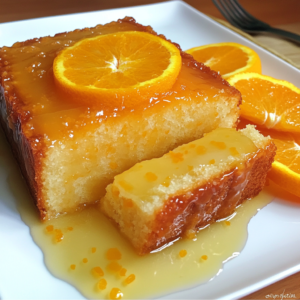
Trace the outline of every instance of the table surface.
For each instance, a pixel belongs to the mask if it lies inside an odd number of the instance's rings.
[[[0,19],[0,23],[33,18],[74,13],[91,11],[139,5],[162,2],[153,0],[118,0],[110,1],[88,0],[83,1],[79,0],[53,0],[49,1],[37,0],[1,0]],[[273,26],[300,34],[300,0],[240,0],[240,3],[254,16]],[[300,272],[299,272],[241,299],[262,299],[273,298],[281,299],[288,294],[290,294],[288,299],[300,299]],[[300,68],[300,44],[295,44],[277,37],[262,35],[253,35],[254,39],[259,43],[275,51],[279,54],[289,59],[296,67]],[[211,0],[186,0],[184,1],[200,11],[213,17],[225,20],[224,18],[214,5]]]

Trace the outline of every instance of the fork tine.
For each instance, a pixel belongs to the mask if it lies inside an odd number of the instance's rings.
[[[239,0],[230,0],[236,11],[238,11],[240,14],[247,22],[252,24],[253,26],[254,22],[256,25],[267,25],[267,24],[259,20],[245,10],[238,1]]]
[[[247,19],[246,21],[240,13],[238,9],[234,4],[233,1],[229,0],[222,0],[225,1],[227,4],[228,10],[229,10],[232,16],[232,18],[234,21],[234,25],[236,25],[238,27],[243,28],[248,27],[249,23]]]
[[[256,19],[251,15],[241,6],[237,0],[229,0],[231,5],[232,10],[234,11],[237,18],[238,18],[242,25],[246,23],[248,24],[252,24],[258,20]]]
[[[241,20],[241,16],[237,13],[235,8],[230,1],[231,0],[212,0],[213,2],[227,20],[233,25],[239,28],[243,29],[245,24],[244,23],[242,18]]]
[[[232,17],[230,11],[227,7],[222,0],[212,0],[212,1],[219,10],[224,17],[231,22],[232,22]]]
[[[270,25],[264,22],[257,19],[249,13],[239,4],[238,0],[212,0],[212,1],[226,19],[233,25],[242,30],[249,32],[268,32],[272,34],[276,34],[288,39],[298,43],[300,42],[300,36],[296,34],[275,28],[271,27]]]

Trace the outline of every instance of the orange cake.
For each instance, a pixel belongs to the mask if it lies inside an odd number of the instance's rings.
[[[132,108],[124,103],[115,106],[103,104],[101,100],[94,103],[76,101],[70,95],[63,93],[59,90],[53,74],[53,62],[60,53],[80,40],[106,34],[133,31],[157,35],[150,27],[137,24],[133,18],[126,18],[121,20],[104,25],[58,34],[53,37],[44,37],[16,43],[11,47],[0,47],[0,93],[1,123],[39,210],[41,219],[49,219],[65,213],[71,212],[98,201],[105,193],[105,187],[113,181],[113,177],[143,160],[158,157],[183,143],[187,143],[218,127],[232,128],[236,126],[241,98],[240,93],[217,74],[202,64],[197,62],[189,55],[182,52],[177,44],[173,44],[179,49],[182,61],[180,71],[173,85],[166,91],[151,95]],[[159,35],[161,39],[166,40],[164,36]]]
[[[219,128],[207,134],[203,138],[181,146],[159,158],[141,162],[121,174],[115,176],[114,182],[107,187],[107,193],[100,203],[100,209],[117,223],[121,231],[131,242],[139,254],[145,254],[171,243],[181,236],[195,237],[195,232],[217,220],[226,218],[232,214],[237,206],[245,200],[256,196],[262,189],[265,183],[267,173],[270,169],[274,159],[276,147],[269,137],[264,137],[249,124],[246,129],[240,130]]]

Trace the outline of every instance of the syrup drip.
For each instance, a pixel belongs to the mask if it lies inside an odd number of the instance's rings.
[[[137,255],[129,243],[118,231],[107,218],[102,215],[94,206],[75,214],[64,216],[41,224],[31,198],[16,166],[7,144],[1,132],[0,138],[0,166],[8,175],[8,186],[23,220],[30,228],[31,235],[44,254],[44,261],[49,271],[55,276],[73,285],[86,297],[92,299],[107,299],[120,296],[124,298],[135,298],[158,297],[181,290],[193,287],[206,282],[222,271],[223,263],[237,256],[243,248],[247,239],[247,226],[250,220],[258,211],[272,200],[272,196],[267,191],[263,191],[258,197],[244,203],[237,209],[237,213],[200,231],[193,239],[183,239],[162,250],[142,257]],[[59,242],[54,242],[51,228],[60,230],[65,238]],[[118,271],[110,270],[113,262]],[[179,255],[183,249],[186,256]],[[1,194],[1,198],[9,195]]]

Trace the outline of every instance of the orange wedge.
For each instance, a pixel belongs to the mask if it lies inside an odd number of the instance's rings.
[[[277,148],[275,159],[275,161],[273,162],[271,171],[268,173],[268,177],[278,185],[292,194],[300,197],[300,134],[298,133],[281,132],[279,131],[266,129],[259,126],[256,128],[265,136],[270,136],[274,142]],[[254,124],[245,119],[241,118],[238,128],[244,128],[248,124]]]
[[[54,60],[53,69],[55,79],[57,86],[73,100],[96,105],[103,104],[109,107],[136,107],[140,101],[144,101],[156,93],[161,93],[169,90],[175,82],[181,68],[181,57],[180,50],[173,44],[160,37],[148,33],[131,31],[97,36],[97,37],[82,40],[70,47],[64,49]]]
[[[192,48],[184,52],[186,52],[190,54],[198,61],[203,63],[208,66],[213,70],[217,71],[226,79],[236,74],[243,72],[254,72],[261,73],[261,62],[259,57],[257,53],[250,48],[240,44],[227,42],[229,43],[223,43],[211,44],[203,46]]]
[[[296,87],[292,84],[286,81],[275,79],[271,77],[254,73],[244,73],[235,75],[228,80],[229,83],[234,86],[241,92],[242,96],[241,115],[245,118],[257,124],[269,129],[273,129],[281,131],[300,132],[300,116],[299,112],[300,102],[300,89]]]

